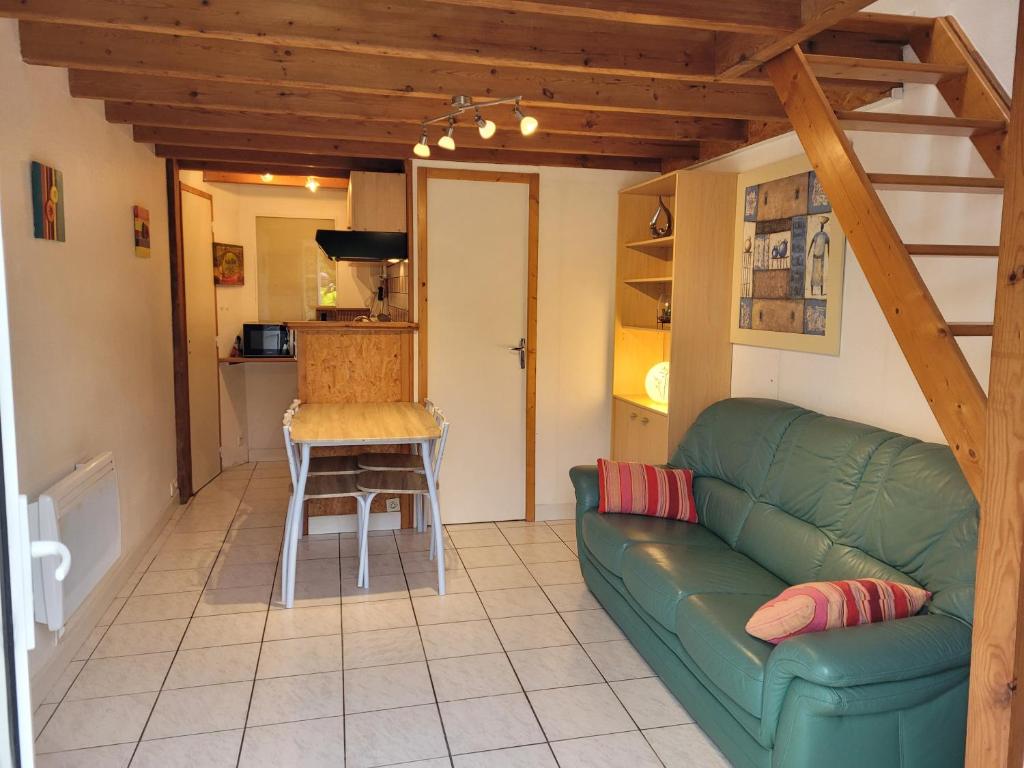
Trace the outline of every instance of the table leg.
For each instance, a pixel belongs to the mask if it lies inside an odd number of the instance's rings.
[[[435,546],[438,574],[438,595],[445,595],[445,570],[443,538],[436,484],[431,461],[432,457],[431,441],[423,441],[420,445],[420,452],[423,459],[423,464],[431,510],[432,528],[432,538]]]
[[[294,493],[295,500],[290,521],[289,542],[289,550],[285,561],[282,566],[282,579],[283,587],[287,577],[287,586],[283,597],[286,609],[293,607],[298,539],[301,537],[304,493],[310,463],[311,447],[308,443],[302,443],[301,448],[301,461],[299,469],[297,486]]]

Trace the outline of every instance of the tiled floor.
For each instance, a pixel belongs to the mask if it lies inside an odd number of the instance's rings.
[[[438,596],[426,534],[381,532],[371,537],[371,590],[356,589],[356,543],[353,535],[307,537],[301,542],[294,609],[280,607],[277,568],[288,482],[285,464],[269,463],[226,471],[177,515],[36,714],[38,766],[110,767],[322,766],[436,768],[647,768],[718,768],[728,764],[640,658],[581,582],[571,521],[448,526],[448,595]]]

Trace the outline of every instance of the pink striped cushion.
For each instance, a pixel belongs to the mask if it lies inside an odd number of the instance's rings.
[[[747,622],[746,631],[753,636],[774,644],[798,635],[831,629],[905,618],[916,614],[931,596],[929,591],[910,585],[870,578],[854,580],[806,583],[792,586],[760,607]]]
[[[670,469],[637,463],[621,462],[598,459],[599,495],[599,513],[619,513],[647,515],[695,523],[698,521],[692,487],[693,471],[688,469]]]

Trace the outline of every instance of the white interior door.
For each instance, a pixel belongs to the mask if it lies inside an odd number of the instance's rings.
[[[518,353],[508,350],[526,336],[528,268],[528,186],[524,184],[432,179],[428,181],[427,229],[429,302],[427,359],[428,365],[428,397],[443,409],[451,424],[440,480],[443,520],[452,523],[521,519],[525,517],[526,374]]]
[[[185,306],[187,333],[192,480],[193,491],[197,491],[221,471],[220,445],[219,385],[215,291],[213,277],[212,242],[212,200],[183,189],[181,199],[185,289]]]

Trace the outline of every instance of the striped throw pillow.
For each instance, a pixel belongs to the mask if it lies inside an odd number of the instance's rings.
[[[746,631],[753,636],[774,644],[802,634],[903,618],[916,614],[931,596],[930,592],[921,588],[880,579],[866,578],[841,581],[804,583],[790,587],[758,609],[746,624]]]
[[[599,494],[598,513],[618,513],[646,515],[696,523],[698,518],[692,488],[693,470],[665,468],[637,463],[621,462],[598,459]]]

